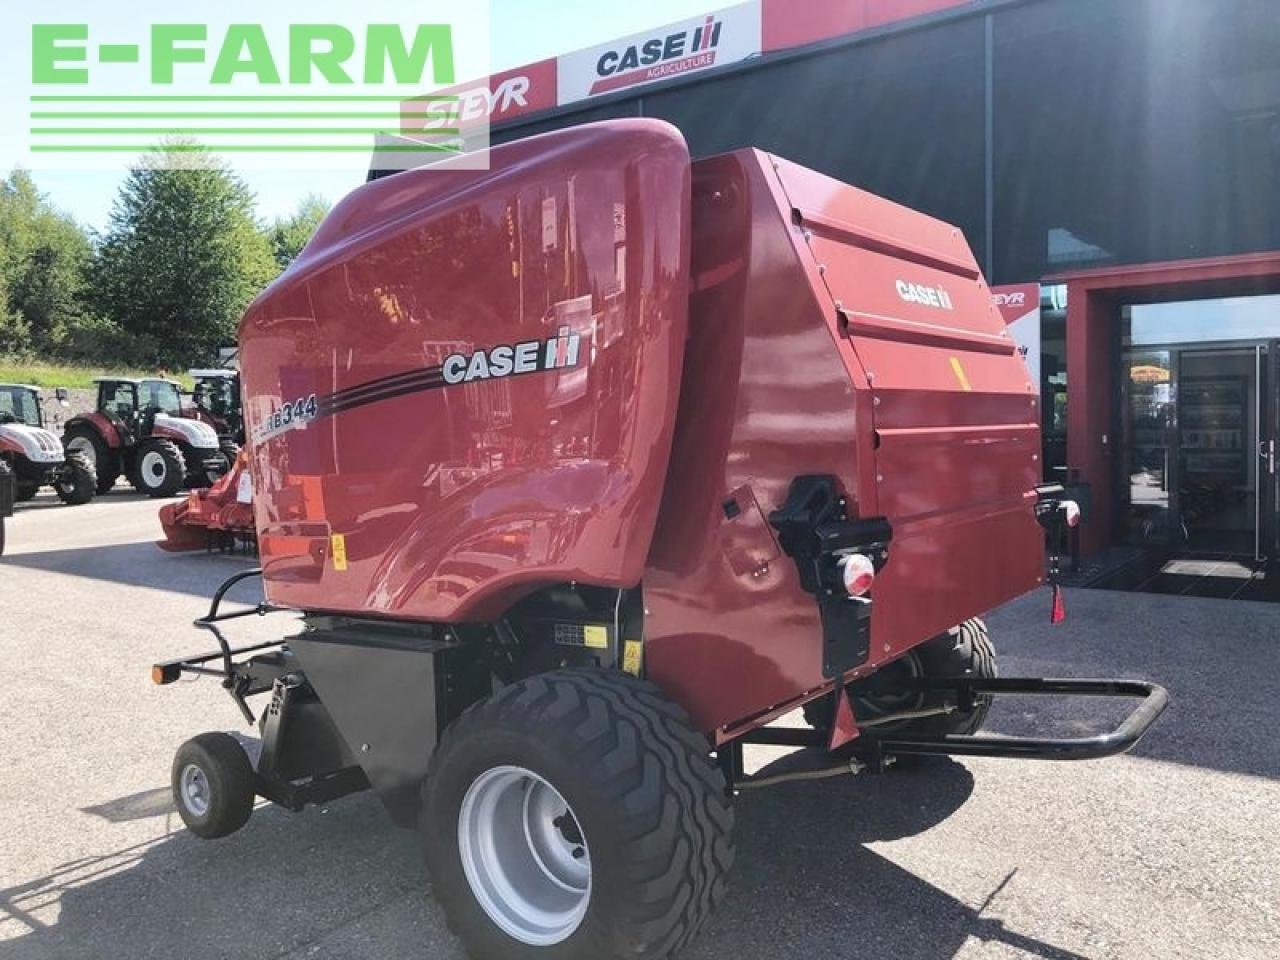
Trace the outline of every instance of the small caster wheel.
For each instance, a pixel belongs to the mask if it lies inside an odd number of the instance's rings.
[[[238,741],[227,733],[211,732],[201,734],[187,741],[178,749],[172,765],[171,784],[177,809],[186,826],[196,835],[207,839],[227,836],[244,826],[251,814],[255,797],[255,775],[248,756]]]

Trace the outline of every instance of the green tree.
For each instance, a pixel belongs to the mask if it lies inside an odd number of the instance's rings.
[[[269,242],[254,219],[254,194],[219,158],[198,149],[192,141],[169,140],[132,167],[120,189],[93,270],[97,307],[134,340],[134,362],[178,366],[207,360],[219,346],[234,340],[237,321],[248,303],[278,273]]]
[[[28,171],[16,169],[0,184],[0,353],[18,353],[30,348],[47,352],[53,350],[85,316],[85,272],[91,256],[91,244],[85,231],[69,216],[57,210],[38,190]]]
[[[285,270],[301,251],[332,207],[323,197],[311,192],[302,199],[293,214],[284,218],[277,218],[269,232],[275,258],[281,270]]]

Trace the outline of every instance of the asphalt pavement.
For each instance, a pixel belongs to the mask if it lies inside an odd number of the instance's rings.
[[[738,802],[738,859],[727,903],[684,958],[779,958],[1170,958],[1276,960],[1280,947],[1280,605],[1071,589],[1066,625],[1049,625],[1047,593],[1021,599],[988,616],[1004,675],[1150,677],[1168,686],[1174,702],[1153,732],[1129,756],[1070,764],[999,760],[934,760],[904,771],[782,786],[745,795]],[[240,833],[220,841],[201,841],[184,830],[169,797],[168,769],[176,745],[204,729],[238,729],[239,714],[215,681],[204,680],[157,688],[149,682],[149,664],[209,646],[191,626],[219,582],[251,561],[236,557],[166,554],[155,548],[157,505],[121,489],[82,508],[62,508],[48,493],[17,509],[0,573],[0,958],[368,958],[453,960],[462,956],[433,899],[415,835],[393,827],[372,796],[361,795],[295,814],[264,805]],[[1083,735],[1114,721],[1124,706],[1101,701],[1083,707],[1023,700],[998,706],[991,725],[1006,732],[1052,729]],[[289,630],[286,618],[243,622],[236,636],[266,639]],[[752,768],[778,762],[779,750],[748,748]]]

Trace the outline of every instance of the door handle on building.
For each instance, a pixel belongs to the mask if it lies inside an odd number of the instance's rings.
[[[1274,475],[1276,471],[1275,440],[1266,440],[1258,442],[1258,454],[1260,458],[1266,461],[1268,473]]]

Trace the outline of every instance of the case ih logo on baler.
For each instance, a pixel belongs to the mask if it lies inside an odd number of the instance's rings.
[[[579,361],[581,335],[562,325],[557,336],[546,340],[534,340],[476,350],[470,353],[453,352],[439,365],[374,380],[318,398],[316,393],[287,402],[272,412],[254,431],[254,443],[266,441],[317,419],[368,404],[412,393],[483,380],[496,379],[577,366]]]

